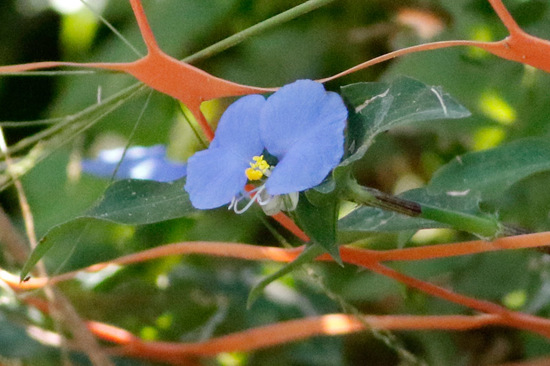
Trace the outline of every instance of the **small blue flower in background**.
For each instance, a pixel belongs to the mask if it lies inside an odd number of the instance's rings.
[[[220,120],[216,135],[208,149],[197,153],[188,160],[188,177],[185,187],[195,208],[204,209],[216,208],[229,203],[239,212],[236,206],[239,200],[246,195],[244,188],[247,183],[267,178],[265,184],[258,188],[253,199],[264,205],[279,195],[291,194],[311,188],[321,183],[334,167],[338,165],[344,153],[344,133],[347,117],[347,110],[340,96],[332,92],[326,92],[322,84],[309,80],[300,80],[283,87],[266,99],[260,95],[249,95],[238,100],[227,109]],[[261,154],[265,151],[279,161],[271,167]]]
[[[117,172],[116,178],[121,179],[145,179],[166,182],[172,181],[181,178],[186,175],[186,164],[173,161],[167,159],[165,146],[161,145],[156,145],[149,147],[144,147],[138,146],[129,148],[125,154],[124,159],[121,163]],[[101,177],[110,178],[123,155],[124,148],[115,148],[101,151],[96,159],[84,159],[81,164],[83,172]]]

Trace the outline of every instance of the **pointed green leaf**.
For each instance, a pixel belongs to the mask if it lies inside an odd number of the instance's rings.
[[[184,190],[185,178],[169,183],[141,180],[127,180],[119,181],[110,186],[98,204],[82,216],[70,221],[52,228],[43,237],[23,267],[20,278],[25,278],[31,269],[58,240],[65,227],[73,225],[84,225],[80,222],[87,222],[91,219],[105,220],[122,224],[135,225],[149,224],[185,216],[196,212],[189,200],[188,194]]]
[[[298,206],[295,212],[298,222],[306,234],[310,237],[313,242],[318,244],[326,250],[338,263],[342,265],[338,247],[336,241],[336,226],[338,211],[338,201],[335,195],[323,195],[327,196],[322,205],[313,205],[305,194],[301,194]],[[316,195],[321,195],[323,194],[317,192]]]
[[[348,165],[352,162],[361,158],[368,149],[377,133],[372,130],[373,126],[381,125],[386,118],[393,103],[394,97],[388,94],[389,86],[385,83],[362,83],[358,84],[353,84],[342,88],[342,93],[348,102],[348,106],[352,109],[349,114],[348,121],[348,135],[345,158],[342,165]],[[351,99],[351,107],[349,105]]]
[[[126,224],[137,225],[157,222],[185,216],[196,211],[191,204],[188,195],[184,190],[185,178],[173,182],[165,183],[143,180],[127,180],[119,181],[110,186],[102,199],[97,205],[87,212],[85,216]]]
[[[364,155],[376,135],[395,127],[402,126],[415,122],[439,119],[450,119],[463,118],[470,115],[469,111],[461,105],[439,87],[429,86],[411,78],[399,77],[390,83],[380,82],[356,83],[341,88],[342,94],[351,110],[348,127],[349,133],[349,139],[347,149],[348,157],[343,163],[348,164]]]
[[[37,246],[31,253],[21,270],[20,279],[23,280],[37,263],[55,244],[66,243],[72,247],[67,249],[67,252],[70,252],[72,248],[78,244],[82,234],[87,230],[88,226],[95,219],[83,217],[80,217],[59,225],[52,227],[39,241]]]
[[[500,195],[512,185],[522,179],[539,172],[550,170],[550,140],[544,137],[539,138],[528,138],[512,142],[493,149],[465,154],[455,159],[437,171],[426,189],[432,194],[445,194],[451,196],[474,194],[480,195],[484,199],[489,199]]]

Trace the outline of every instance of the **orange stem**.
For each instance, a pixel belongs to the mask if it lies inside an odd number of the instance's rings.
[[[137,342],[126,345],[120,349],[118,353],[134,357],[158,360],[173,359],[190,355],[211,356],[224,352],[246,352],[323,335],[330,336],[348,334],[370,329],[403,330],[435,329],[458,330],[466,330],[491,325],[500,324],[501,320],[498,316],[492,315],[463,316],[459,315],[441,316],[410,316],[406,315],[388,316],[364,316],[360,317],[344,314],[330,314],[321,316],[287,321],[260,327],[196,343],[154,342]]]
[[[191,356],[211,356],[224,352],[245,352],[310,338],[314,336],[331,336],[349,334],[370,329],[401,330],[432,330],[436,329],[455,330],[467,330],[492,325],[506,325],[506,320],[495,314],[482,314],[473,316],[457,315],[431,316],[397,315],[373,316],[359,316],[344,314],[328,314],[324,315],[287,321],[272,324],[242,331],[200,342],[189,343],[171,342],[156,342],[144,341],[124,329],[111,325],[94,321],[88,321],[87,326],[98,338],[121,346],[114,353],[127,356],[169,362]],[[40,299],[30,297],[25,300],[43,311],[48,312],[47,303]]]
[[[510,33],[510,36],[501,41],[495,42],[482,42],[462,40],[434,42],[410,47],[397,50],[375,58],[330,77],[318,80],[323,83],[366,68],[375,64],[408,54],[425,51],[460,46],[471,46],[480,48],[502,58],[532,66],[550,73],[550,42],[546,40],[530,35],[523,31],[517,24],[511,15],[500,0],[488,0],[497,14]]]
[[[127,63],[85,63],[81,64],[68,62],[41,62],[26,64],[0,67],[0,73],[17,72],[63,66],[75,66],[120,71],[131,75],[154,89],[177,99],[187,106],[196,118],[209,141],[213,139],[214,134],[200,110],[201,103],[206,100],[230,96],[237,96],[256,93],[263,93],[275,90],[238,84],[216,77],[186,63],[169,56],[160,49],[149,26],[140,0],[130,0],[141,33],[148,50],[148,54],[135,62]]]
[[[523,31],[515,21],[507,9],[503,4],[501,0],[488,0],[491,5],[498,16],[508,30],[510,34],[512,34]]]
[[[132,63],[94,63],[82,64],[67,62],[42,62],[0,67],[0,73],[17,72],[62,66],[75,66],[107,69],[121,71],[132,75],[152,88],[175,98],[186,104],[196,118],[207,137],[212,140],[214,133],[199,109],[202,101],[223,97],[275,91],[275,88],[262,88],[238,84],[216,77],[186,63],[173,58],[163,52],[157,44],[139,0],[129,0],[148,51],[146,56]],[[481,48],[498,56],[510,60],[530,65],[550,73],[550,42],[527,34],[518,26],[500,0],[489,0],[495,11],[510,32],[510,36],[500,42],[480,42],[461,40],[429,43],[398,50],[378,57],[356,66],[330,77],[318,80],[323,83],[390,59],[412,53],[458,46],[472,46]]]
[[[344,262],[361,266],[410,286],[428,294],[483,312],[501,315],[508,325],[523,329],[530,330],[550,338],[550,321],[537,317],[512,311],[487,301],[479,300],[455,293],[435,285],[407,276],[380,264],[381,260],[391,260],[392,256],[384,257],[383,252],[343,247],[341,253]],[[288,250],[279,248],[262,247],[244,244],[224,243],[192,242],[166,245],[123,257],[113,261],[94,265],[87,268],[90,272],[102,269],[111,264],[126,264],[138,262],[169,255],[189,253],[198,253],[256,260],[266,259],[285,262],[289,262],[295,259],[302,251],[303,247]],[[474,241],[465,243],[466,250],[461,251],[451,250],[448,256],[503,249],[540,246],[547,244],[550,233],[519,235],[519,241],[515,244],[510,237],[496,240],[493,244],[481,241]],[[34,279],[21,283],[16,283],[4,272],[0,272],[4,280],[16,289],[27,289],[41,287],[49,280],[41,278]],[[425,247],[400,250],[416,260],[420,259],[418,254],[423,252],[428,254],[427,258],[443,257],[442,252],[438,250],[436,256],[431,256]],[[49,282],[54,283],[74,277],[77,272],[72,272],[51,278]],[[447,248],[457,249],[462,243],[443,245]],[[318,259],[327,261],[333,259],[325,254]],[[403,261],[407,256],[393,256]],[[398,249],[390,252],[399,253]]]
[[[294,221],[290,219],[287,215],[282,212],[279,212],[271,217],[292,233],[301,240],[306,243],[310,241],[310,238],[296,225]]]
[[[99,263],[77,271],[70,272],[49,278],[32,278],[25,282],[20,282],[19,277],[0,269],[0,279],[16,290],[25,290],[42,288],[48,282],[57,283],[74,278],[80,271],[93,272],[99,271],[110,265],[125,265],[147,261],[167,256],[187,254],[202,254],[251,260],[267,260],[283,262],[289,262],[295,259],[302,251],[303,247],[289,249],[225,242],[202,242],[184,242],[164,245],[121,257],[108,262]],[[550,232],[541,232],[497,239],[491,242],[480,240],[465,242],[380,251],[343,246],[340,247],[340,254],[343,262],[360,266],[367,266],[377,262],[390,261],[409,261],[441,258],[481,253],[501,250],[534,248],[550,245]],[[332,261],[332,257],[328,255],[322,255],[317,260]]]
[[[363,258],[375,257],[377,261],[410,261],[432,259],[475,254],[479,253],[512,249],[520,249],[541,247],[550,245],[550,232],[542,232],[515,236],[498,238],[493,241],[476,240],[472,241],[456,243],[425,246],[381,251],[376,251],[343,246],[341,250],[342,261],[350,263],[353,260],[360,260]]]
[[[473,309],[489,314],[500,315],[506,325],[531,331],[550,338],[550,320],[527,314],[512,311],[491,302],[468,297],[443,288],[400,273],[378,263],[374,263],[366,268],[375,272],[394,279],[406,285],[436,297]]]

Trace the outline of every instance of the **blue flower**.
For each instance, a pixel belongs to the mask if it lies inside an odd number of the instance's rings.
[[[186,164],[172,161],[166,158],[166,148],[162,145],[156,145],[149,147],[144,147],[138,146],[129,148],[126,153],[123,160],[120,164],[117,174],[117,178],[122,179],[130,178],[137,179],[145,179],[166,182],[172,181],[180,178],[186,175]],[[123,155],[124,148],[115,148],[101,151],[96,159],[86,159],[82,161],[82,170],[86,173],[102,177],[110,178]]]
[[[283,87],[266,99],[260,95],[250,95],[242,98],[230,105],[221,118],[215,137],[208,149],[197,153],[188,160],[188,176],[185,188],[194,207],[201,209],[215,208],[229,203],[244,194],[244,188],[247,182],[266,180],[256,195],[262,204],[275,196],[294,193],[308,189],[320,184],[323,180],[340,161],[343,155],[344,137],[347,115],[347,110],[340,96],[332,92],[326,92],[322,84],[309,80],[300,80]],[[264,157],[265,152],[277,159],[277,163],[271,167]]]

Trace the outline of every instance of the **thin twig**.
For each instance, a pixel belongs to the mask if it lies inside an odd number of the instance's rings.
[[[257,35],[267,30],[296,18],[314,10],[334,2],[336,0],[309,0],[261,22],[249,27],[244,30],[234,34],[192,55],[185,58],[181,61],[189,63],[193,63],[213,56],[239,44],[245,40]]]
[[[97,11],[86,1],[80,0],[83,5],[87,8],[106,26],[130,49],[139,57],[143,57],[143,54],[126,38],[122,34],[105,18]]]
[[[57,290],[53,284],[45,284],[44,291],[50,305],[52,316],[55,321],[55,325],[59,334],[63,334],[62,330],[59,324],[65,323],[71,331],[80,349],[88,355],[94,366],[115,366],[103,351],[92,334],[88,330],[83,320],[81,319],[72,305],[61,292]],[[0,126],[0,150],[4,155],[7,167],[7,171],[12,177],[19,201],[20,207],[24,221],[26,234],[32,249],[36,249],[37,243],[33,216],[22,183],[16,176],[12,174],[12,162],[4,136],[3,130]],[[44,277],[48,276],[46,269],[42,261],[37,264],[37,270],[40,276]],[[61,336],[62,344],[66,341],[65,337]],[[65,363],[68,363],[68,357],[65,356]],[[66,350],[63,346],[62,351]]]
[[[0,243],[2,243],[8,256],[14,260],[17,264],[21,265],[25,263],[29,253],[28,245],[21,235],[17,228],[13,225],[5,211],[0,206]]]

